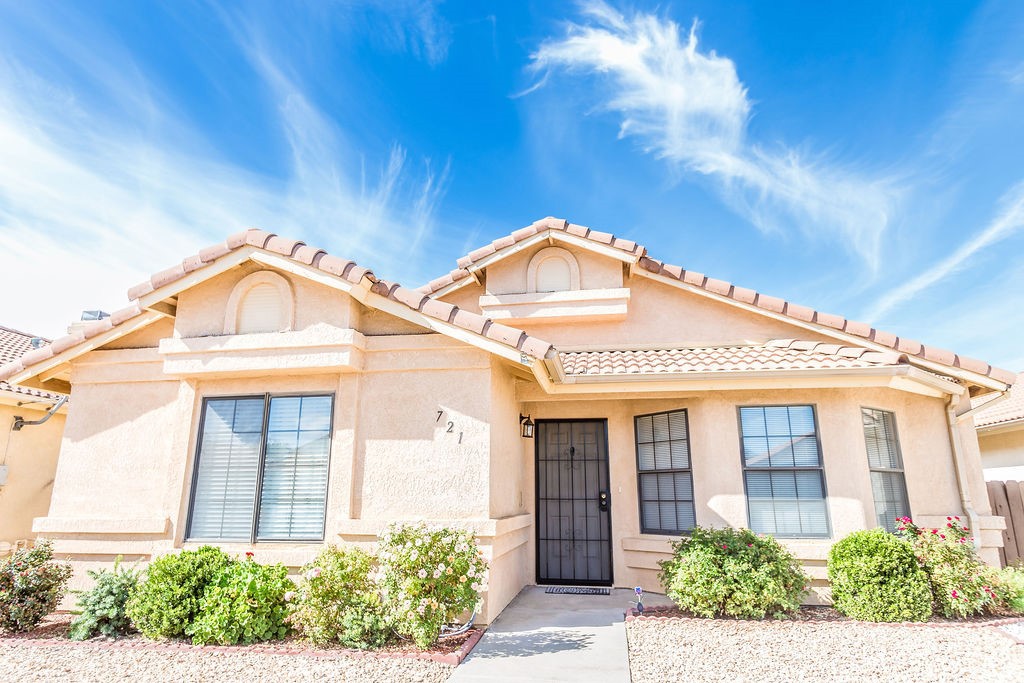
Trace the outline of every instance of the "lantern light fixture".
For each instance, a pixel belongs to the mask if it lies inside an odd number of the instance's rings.
[[[521,427],[521,436],[524,438],[534,438],[534,433],[535,424],[529,415],[523,416],[525,415],[519,414],[519,419]]]

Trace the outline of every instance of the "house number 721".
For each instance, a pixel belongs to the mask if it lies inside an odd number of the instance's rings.
[[[454,433],[454,421],[448,421],[447,426],[446,433]],[[440,422],[444,414],[444,410],[437,410],[437,416],[435,422]],[[458,434],[458,443],[461,444],[463,437],[463,432],[460,431]]]

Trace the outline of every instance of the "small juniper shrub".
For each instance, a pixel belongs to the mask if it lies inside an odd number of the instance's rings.
[[[377,576],[383,602],[389,622],[397,633],[412,638],[419,648],[426,649],[438,639],[443,625],[451,623],[463,613],[478,609],[481,601],[480,593],[487,591],[487,564],[471,532],[449,528],[431,527],[420,523],[391,525],[380,537],[378,559],[380,564]]]
[[[997,571],[983,563],[977,556],[969,528],[963,526],[959,517],[947,517],[945,527],[927,529],[919,527],[908,517],[899,518],[896,534],[911,543],[918,561],[928,576],[930,582],[935,611],[948,618],[964,618],[974,615],[999,611],[1002,602],[994,587],[998,581]]]
[[[391,634],[373,576],[375,557],[359,548],[341,548],[330,546],[320,552],[316,559],[302,568],[302,578],[296,590],[288,592],[285,597],[294,608],[289,620],[305,638],[318,645],[337,643],[360,649],[381,647],[388,642]]]
[[[758,619],[768,616],[779,618],[797,610],[811,582],[797,560],[772,537],[759,535],[748,529],[715,529],[695,527],[690,535],[673,544],[673,558],[661,562],[660,578],[668,596],[680,609],[702,617],[727,616]]]
[[[928,576],[918,563],[912,544],[879,528],[854,532],[833,545],[828,555],[828,571],[834,605],[839,612],[856,619],[879,622],[925,621],[932,615],[932,596]]]
[[[93,588],[87,591],[75,591],[79,596],[78,602],[79,614],[71,624],[70,637],[74,640],[85,640],[97,635],[116,637],[129,633],[134,629],[126,612],[126,604],[137,587],[139,579],[137,569],[120,567],[121,556],[115,560],[113,569],[89,570],[88,574],[95,582]]]
[[[1020,567],[1008,566],[999,571],[997,575],[995,590],[1004,608],[1012,614],[1024,614],[1024,568]]]
[[[196,619],[186,630],[194,644],[211,644],[228,645],[247,644],[284,638],[289,632],[287,620],[289,610],[284,596],[296,587],[288,576],[287,568],[283,564],[264,565],[254,561],[252,553],[246,553],[246,560],[227,565],[209,582],[203,594]]]
[[[182,637],[198,615],[202,598],[207,587],[223,570],[236,562],[219,548],[204,546],[196,550],[167,555],[156,559],[146,568],[145,577],[127,603],[127,614],[136,628],[149,638],[165,638]]]
[[[48,614],[52,612],[63,597],[72,571],[69,565],[52,561],[53,555],[51,541],[41,539],[32,549],[14,551],[12,556],[0,561],[0,630],[15,632],[27,631],[33,628]]]

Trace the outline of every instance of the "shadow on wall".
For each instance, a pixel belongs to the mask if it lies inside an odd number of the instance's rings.
[[[501,633],[489,632],[487,648],[476,648],[472,656],[481,659],[535,656],[541,654],[584,649],[593,645],[593,635],[575,633],[553,628],[521,633]]]

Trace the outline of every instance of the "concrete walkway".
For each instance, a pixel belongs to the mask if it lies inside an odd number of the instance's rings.
[[[624,613],[632,607],[633,591],[626,589],[613,589],[610,596],[546,594],[544,587],[528,586],[510,603],[488,629],[467,660],[460,665],[449,679],[450,683],[489,681],[629,682],[630,678],[624,620]],[[645,595],[645,606],[671,604],[663,595]]]

